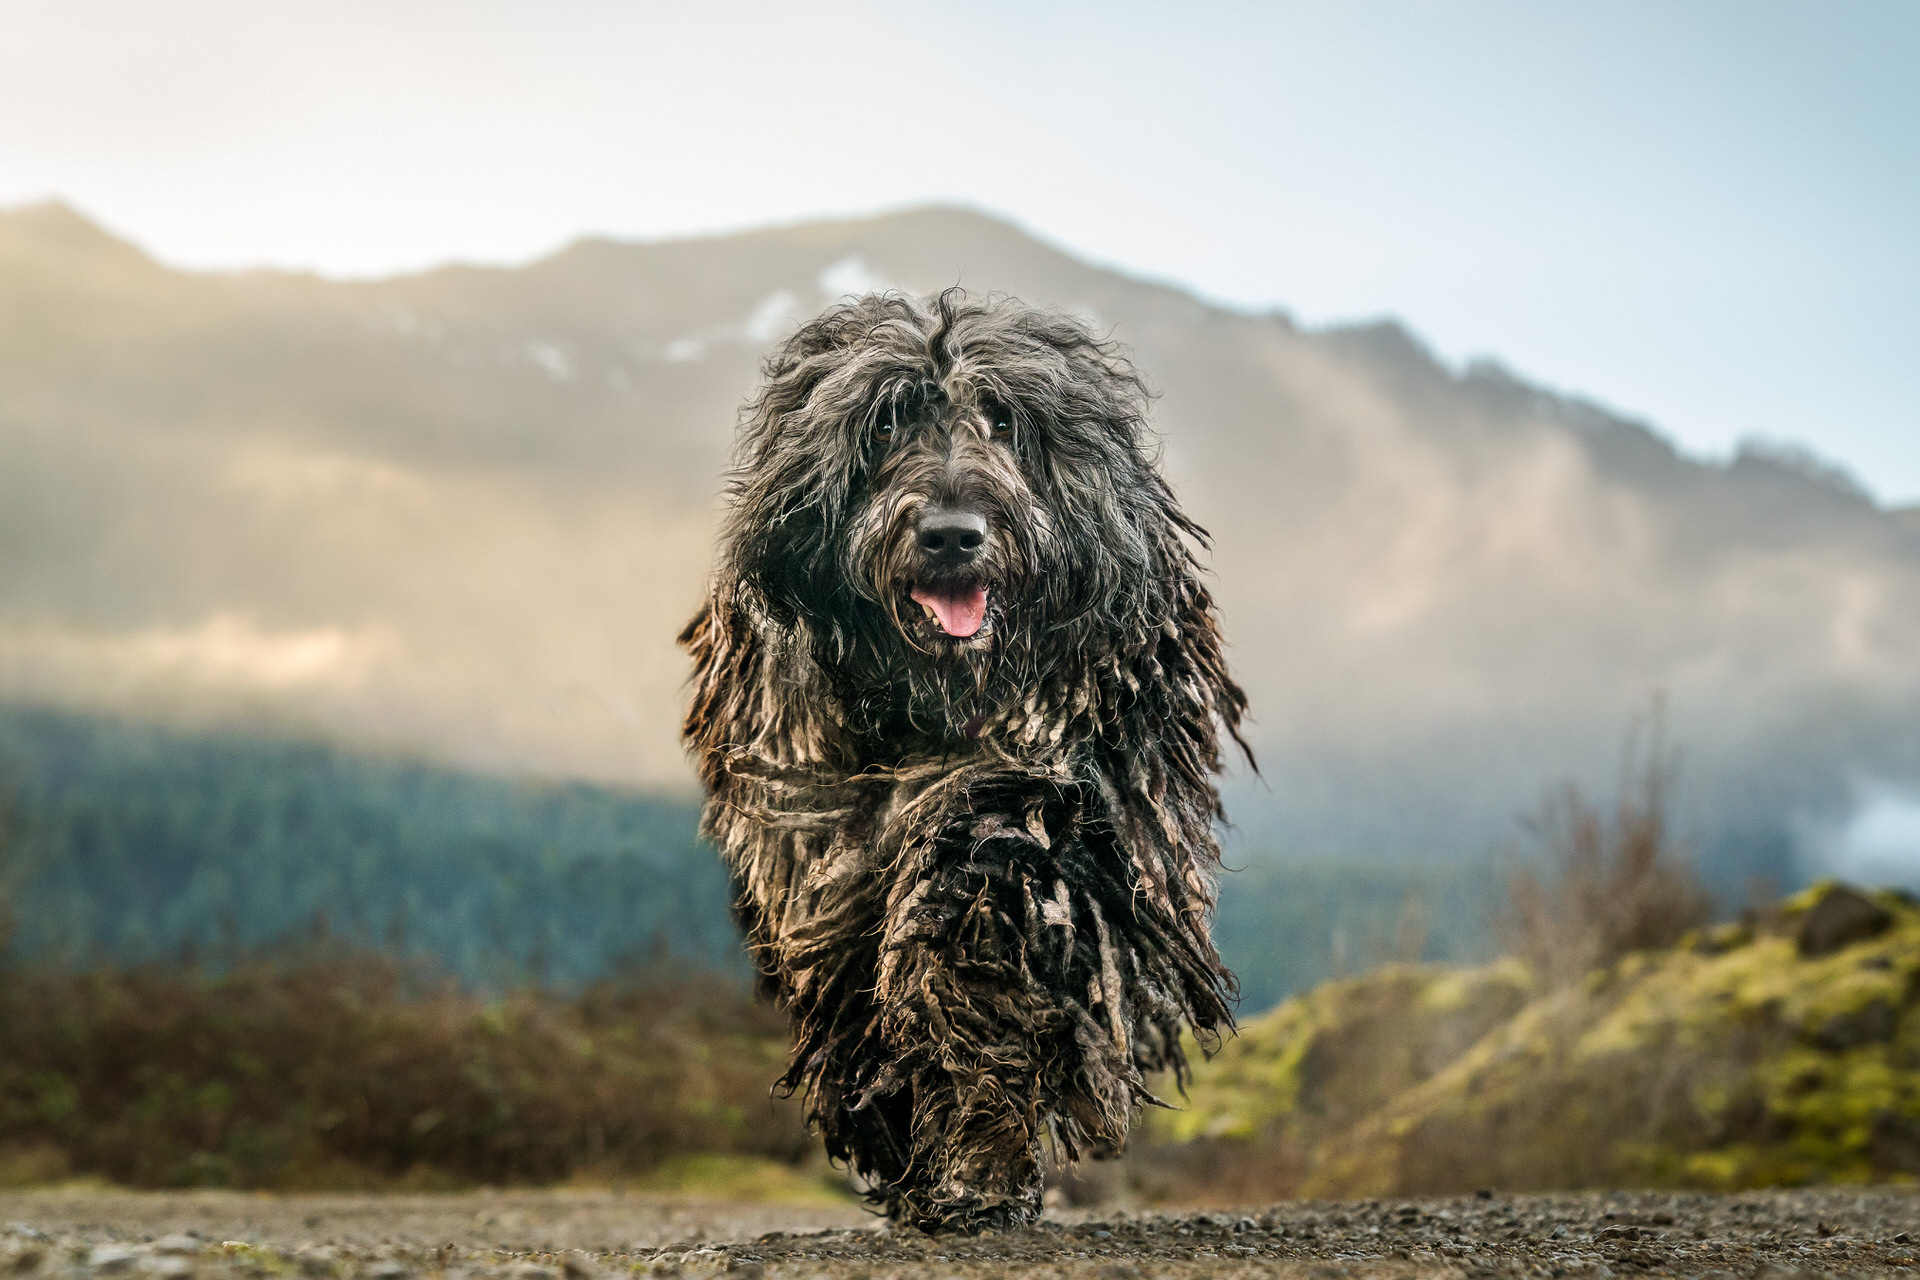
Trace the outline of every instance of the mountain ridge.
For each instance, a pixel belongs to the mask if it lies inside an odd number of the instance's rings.
[[[1282,313],[1246,313],[1088,263],[981,212],[937,207],[689,240],[632,243],[588,236],[522,267],[450,265],[394,278],[344,281],[281,271],[182,272],[161,264],[61,205],[0,212],[0,448],[11,461],[0,495],[0,696],[159,716],[272,706],[341,735],[411,743],[465,766],[689,790],[674,734],[682,671],[669,639],[698,598],[734,422],[768,345],[837,295],[867,287],[940,288],[955,281],[1078,312],[1128,346],[1159,394],[1152,411],[1170,476],[1215,542],[1212,565],[1270,783],[1229,782],[1245,856],[1304,850],[1456,858],[1512,838],[1512,814],[1561,776],[1605,787],[1623,728],[1659,692],[1689,753],[1688,821],[1725,884],[1756,870],[1788,881],[1829,854],[1866,781],[1920,789],[1920,753],[1901,728],[1920,700],[1920,510],[1882,507],[1823,463],[1761,444],[1721,461],[1688,457],[1647,423],[1529,383],[1487,359],[1452,368],[1396,319],[1303,329]]]
[[[267,279],[335,287],[372,289],[474,277],[488,282],[573,269],[577,259],[682,252],[697,245],[737,253],[743,242],[760,241],[781,245],[855,233],[885,224],[918,229],[915,224],[974,220],[1010,239],[1029,241],[1075,271],[1116,276],[1132,288],[1158,291],[1198,309],[1243,319],[1275,321],[1294,332],[1338,343],[1352,342],[1390,363],[1416,363],[1467,389],[1487,389],[1491,408],[1495,389],[1511,392],[1512,413],[1547,411],[1567,427],[1586,432],[1629,432],[1669,460],[1708,472],[1730,472],[1752,465],[1777,469],[1864,503],[1883,513],[1920,512],[1920,504],[1881,504],[1849,471],[1802,444],[1754,438],[1743,441],[1725,461],[1688,454],[1653,423],[1580,393],[1563,392],[1533,382],[1489,355],[1469,357],[1457,370],[1435,354],[1406,320],[1392,315],[1300,327],[1283,308],[1244,308],[1206,298],[1178,283],[1083,261],[1000,214],[967,206],[932,203],[871,215],[797,221],[753,230],[656,239],[628,239],[588,233],[518,264],[450,262],[385,276],[337,278],[304,269],[270,266],[212,270],[168,266],[132,241],[112,233],[64,200],[49,200],[0,209],[0,235],[24,224],[38,247],[70,247],[117,263],[135,263],[174,278],[250,281]]]

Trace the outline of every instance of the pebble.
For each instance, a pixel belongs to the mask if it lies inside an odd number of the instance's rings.
[[[111,1274],[130,1270],[138,1257],[131,1249],[115,1244],[102,1244],[92,1248],[87,1255],[87,1266],[98,1273]]]

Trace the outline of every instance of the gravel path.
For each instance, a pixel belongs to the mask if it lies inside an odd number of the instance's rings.
[[[887,1280],[892,1277],[1103,1277],[1289,1276],[1307,1280],[1428,1276],[1597,1277],[1650,1274],[1726,1277],[1864,1274],[1916,1275],[1920,1257],[1920,1188],[1882,1187],[1714,1196],[1649,1194],[1482,1197],[1442,1200],[1288,1204],[1259,1210],[1174,1213],[1074,1212],[1052,1215],[1036,1229],[970,1238],[887,1232],[856,1209],[748,1205],[576,1192],[398,1196],[269,1197],[236,1194],[32,1193],[0,1195],[0,1276],[192,1280],[625,1280],[632,1275],[712,1275]]]

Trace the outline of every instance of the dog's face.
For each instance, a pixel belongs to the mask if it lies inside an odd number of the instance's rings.
[[[959,403],[948,388],[929,382],[891,395],[865,428],[865,452],[846,540],[844,573],[864,598],[886,609],[899,635],[932,659],[992,648],[997,625],[1005,627],[1045,594],[1035,591],[1035,567],[1059,565],[1051,510],[1034,482],[1030,452],[1024,453],[1019,411],[963,383]]]
[[[855,678],[890,678],[945,706],[995,680],[1016,686],[1043,673],[1047,651],[1077,652],[1091,636],[1139,627],[1163,581],[1154,561],[1175,509],[1143,445],[1142,387],[1129,366],[1074,319],[1005,302],[971,304],[954,291],[927,305],[897,296],[871,297],[836,308],[806,325],[768,361],[766,383],[745,428],[727,535],[731,566],[781,621],[803,621],[835,664]]]

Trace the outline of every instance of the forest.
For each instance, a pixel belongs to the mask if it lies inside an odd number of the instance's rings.
[[[226,954],[309,940],[317,933],[434,966],[469,987],[573,986],[660,961],[745,976],[724,875],[714,852],[699,840],[694,802],[574,782],[507,779],[285,735],[185,729],[34,707],[0,707],[0,798],[17,952],[43,961],[136,963],[185,957],[218,967]],[[1240,977],[1244,1012],[1258,1012],[1326,978],[1388,960],[1476,959],[1491,952],[1485,908],[1496,879],[1491,864],[1418,866],[1372,859],[1285,857],[1230,852],[1217,928],[1221,949]]]
[[[596,979],[624,965],[672,959],[697,967],[739,968],[723,871],[697,837],[695,804],[573,783],[504,780],[398,757],[359,754],[313,741],[227,732],[196,732],[17,706],[0,710],[0,804],[5,804],[16,950],[35,959],[134,962],[192,957],[218,966],[222,953],[309,940],[315,933],[432,963],[466,984],[572,984]]]

